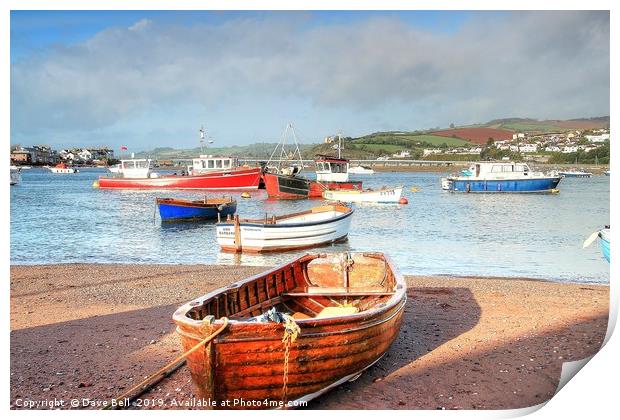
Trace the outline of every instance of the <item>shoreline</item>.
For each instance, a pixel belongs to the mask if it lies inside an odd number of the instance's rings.
[[[609,286],[609,280],[595,281],[583,281],[568,279],[541,277],[529,277],[510,275],[501,276],[497,275],[475,274],[465,274],[459,275],[447,273],[410,273],[402,272],[404,276],[422,277],[465,279],[512,280],[529,281],[562,284],[587,285],[596,285]],[[229,264],[207,263],[188,264],[184,263],[156,263],[152,262],[144,263],[91,262],[67,262],[51,263],[47,263],[34,263],[30,264],[24,263],[10,263],[11,269],[16,268],[50,267],[67,266],[69,267],[85,265],[92,266],[139,266],[168,266],[175,267],[191,265],[206,267],[251,267],[266,270],[276,266]]]
[[[606,332],[609,300],[609,285],[583,285],[511,278],[498,279],[425,276],[405,276],[408,287],[408,300],[399,336],[383,358],[354,382],[343,384],[308,404],[310,409],[465,409],[520,408],[541,403],[552,397],[558,382],[563,361],[576,360],[592,355],[600,348]],[[33,400],[83,398],[101,401],[115,397],[181,353],[171,314],[182,304],[213,289],[263,271],[265,267],[213,265],[185,265],[65,264],[36,266],[11,266],[10,404],[13,409],[22,408],[15,401],[26,398]],[[193,396],[191,380],[186,367],[182,367],[143,396],[163,401],[165,406],[140,408],[184,408],[173,405],[174,400],[189,401]]]

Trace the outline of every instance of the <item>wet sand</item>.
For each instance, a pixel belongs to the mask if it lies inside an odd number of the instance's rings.
[[[608,314],[609,290],[607,286],[557,283],[520,279],[407,276],[409,298],[400,334],[386,355],[356,381],[342,385],[310,403],[310,409],[495,409],[528,407],[545,401],[553,396],[559,380],[562,362],[587,358],[599,349],[605,336]],[[68,264],[69,265],[11,266],[11,295],[10,390],[11,408],[23,408],[23,402],[64,401],[67,409],[72,398],[103,402],[117,396],[180,354],[180,348],[171,318],[173,312],[181,304],[212,289],[262,271],[261,267],[238,267],[211,265],[114,265]],[[143,400],[153,398],[157,408],[174,408],[193,397],[189,371],[183,367],[142,396]]]

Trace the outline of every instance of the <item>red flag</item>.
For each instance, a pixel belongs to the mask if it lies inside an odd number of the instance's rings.
[[[128,150],[127,146],[122,146],[121,145],[120,150]]]

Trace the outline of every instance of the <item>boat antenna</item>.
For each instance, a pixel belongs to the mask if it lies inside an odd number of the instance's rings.
[[[201,127],[199,131],[200,135],[200,140],[201,154],[204,154],[204,149],[203,151],[204,146],[205,132],[204,127],[202,124]]]

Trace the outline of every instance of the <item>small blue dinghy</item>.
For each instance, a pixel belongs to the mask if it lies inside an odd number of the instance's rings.
[[[157,198],[156,200],[159,210],[162,222],[198,221],[203,220],[216,220],[222,217],[226,218],[227,215],[235,215],[237,202],[231,198],[223,198],[196,200],[196,201],[170,198]]]
[[[599,230],[593,233],[585,240],[583,244],[583,248],[590,246],[598,237],[600,247],[603,255],[606,260],[610,263],[610,226],[606,225],[604,229]]]
[[[598,237],[599,235],[599,241],[601,250],[603,254],[603,255],[608,262],[610,262],[610,232],[609,228],[605,228],[600,231]]]

